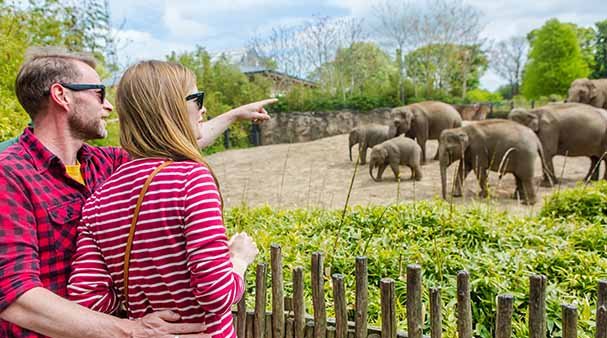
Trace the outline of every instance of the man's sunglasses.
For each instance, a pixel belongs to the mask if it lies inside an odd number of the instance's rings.
[[[101,94],[100,98],[102,104],[103,103],[105,99],[105,86],[102,84],[81,84],[69,83],[59,82],[60,85],[64,87],[73,91],[80,91],[96,89],[100,90],[101,91],[97,92]]]
[[[202,91],[200,92],[194,93],[187,96],[186,96],[185,100],[188,101],[195,99],[196,99],[196,103],[198,107],[199,110],[202,109],[204,100],[204,95],[206,94]]]

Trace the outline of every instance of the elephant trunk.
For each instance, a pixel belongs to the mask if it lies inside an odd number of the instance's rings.
[[[354,144],[350,143],[349,150],[349,158],[351,162],[352,160],[352,149],[353,145]]]
[[[441,186],[442,198],[446,200],[447,190],[447,168],[449,164],[449,155],[442,147],[440,148],[439,149],[439,162],[440,166]]]

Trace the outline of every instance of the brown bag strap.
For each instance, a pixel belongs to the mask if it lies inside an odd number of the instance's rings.
[[[126,245],[125,253],[123,270],[124,278],[124,283],[123,281],[124,289],[123,294],[126,306],[128,306],[128,282],[129,272],[130,256],[135,230],[136,225],[138,218],[141,205],[145,195],[155,175],[159,172],[164,168],[174,162],[170,160],[166,160],[161,164],[149,175],[140,192],[134,212]]]

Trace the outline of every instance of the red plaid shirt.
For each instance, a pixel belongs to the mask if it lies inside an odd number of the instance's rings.
[[[76,243],[76,230],[84,202],[113,172],[120,165],[128,161],[129,155],[120,148],[83,146],[79,151],[77,157],[81,165],[81,170],[86,186],[80,184],[67,175],[64,164],[35,137],[32,130],[28,128],[24,132],[19,141],[0,154],[0,313],[4,310],[22,294],[35,287],[43,287],[63,297],[67,296],[67,282],[70,275],[70,266]],[[45,337],[7,322],[0,320],[0,337]]]

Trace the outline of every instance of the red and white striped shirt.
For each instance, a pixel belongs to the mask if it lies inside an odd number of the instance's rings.
[[[204,322],[211,337],[236,337],[232,324],[231,306],[242,297],[244,290],[242,278],[233,272],[222,215],[220,198],[215,182],[208,169],[204,165],[191,161],[174,162],[158,173],[153,180],[142,203],[132,246],[129,273],[129,318],[138,318],[155,311],[172,310],[180,314],[183,322]],[[82,223],[78,229],[77,249],[72,266],[72,272],[68,287],[69,298],[91,309],[108,313],[114,312],[123,300],[123,264],[126,242],[137,199],[147,177],[164,160],[156,158],[134,160],[123,165],[88,199],[83,209]]]

